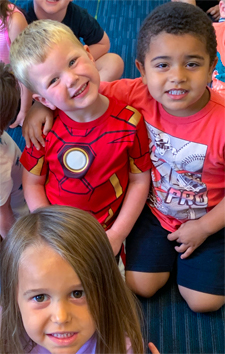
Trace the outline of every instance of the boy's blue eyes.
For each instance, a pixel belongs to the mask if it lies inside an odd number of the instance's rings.
[[[49,296],[45,294],[40,294],[33,297],[33,298],[35,302],[41,303],[45,301],[49,298]],[[82,290],[75,290],[71,292],[71,297],[75,299],[79,299],[83,297],[84,295],[84,291]]]
[[[49,83],[49,86],[53,85],[58,79],[58,77],[55,77],[57,78],[53,78]],[[75,64],[76,60],[76,59],[77,58],[73,59],[69,62],[69,67],[73,66]]]
[[[55,78],[51,80],[49,84],[49,86],[53,84],[57,81],[58,78]]]
[[[73,59],[69,62],[69,66],[72,66],[74,64],[76,60],[74,59]]]

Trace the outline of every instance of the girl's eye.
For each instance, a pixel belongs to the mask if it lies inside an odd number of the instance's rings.
[[[84,291],[82,290],[76,290],[71,293],[71,294],[73,298],[78,299],[84,296]]]
[[[47,295],[43,294],[39,294],[41,295],[34,296],[33,298],[35,301],[40,303],[46,301],[47,297]]]
[[[76,61],[77,60],[73,59],[69,62],[69,67],[71,67]]]

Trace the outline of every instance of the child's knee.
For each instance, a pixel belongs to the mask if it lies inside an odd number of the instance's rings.
[[[201,313],[206,312],[213,312],[219,310],[225,303],[225,296],[220,295],[216,295],[200,292],[193,290],[180,286],[179,285],[179,289],[180,293],[192,311]]]
[[[148,298],[154,295],[158,290],[164,286],[169,278],[170,274],[171,273],[147,273],[139,272],[127,271],[125,276],[128,287],[136,294],[140,296]]]
[[[97,68],[99,72],[101,81],[113,81],[118,79],[122,76],[124,69],[124,63],[122,58],[118,55],[114,53],[106,53],[95,62]]]

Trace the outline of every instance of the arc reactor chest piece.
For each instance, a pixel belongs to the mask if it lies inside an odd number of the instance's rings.
[[[63,168],[65,176],[69,178],[80,178],[84,177],[87,172],[92,164],[93,160],[94,162],[95,155],[90,146],[86,145],[87,144],[81,145],[64,145],[58,154],[58,158],[60,163]]]

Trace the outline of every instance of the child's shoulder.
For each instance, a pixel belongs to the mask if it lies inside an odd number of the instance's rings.
[[[0,149],[2,150],[4,148],[8,148],[10,146],[11,150],[13,148],[16,152],[16,150],[20,151],[20,150],[17,144],[16,143],[9,134],[5,131],[3,131],[3,133],[0,137]]]
[[[214,105],[215,103],[215,108],[213,109],[216,109],[224,111],[225,107],[225,102],[224,97],[219,94],[220,93],[213,91],[215,90],[210,89],[210,103],[211,101]]]
[[[218,38],[221,38],[219,37],[224,38],[225,36],[225,21],[223,22],[217,22],[213,23],[213,24],[217,38],[218,41]]]
[[[21,13],[22,14],[21,8],[20,10],[16,5],[11,3],[11,5],[10,3],[8,7],[12,12],[9,13],[9,17],[10,16],[15,13]]]
[[[138,110],[128,103],[127,103],[122,100],[108,96],[107,96],[109,100],[110,104],[109,105],[109,109],[108,115],[109,115],[114,118],[115,118],[119,121],[123,121],[130,125],[134,127],[136,127],[142,118],[142,115]]]
[[[145,103],[149,104],[149,102],[153,99],[149,92],[147,86],[142,83],[142,78],[137,78],[135,79],[123,79],[112,82],[101,82],[100,87],[100,91],[104,94],[110,97],[114,97],[130,104],[140,109],[144,109]]]

